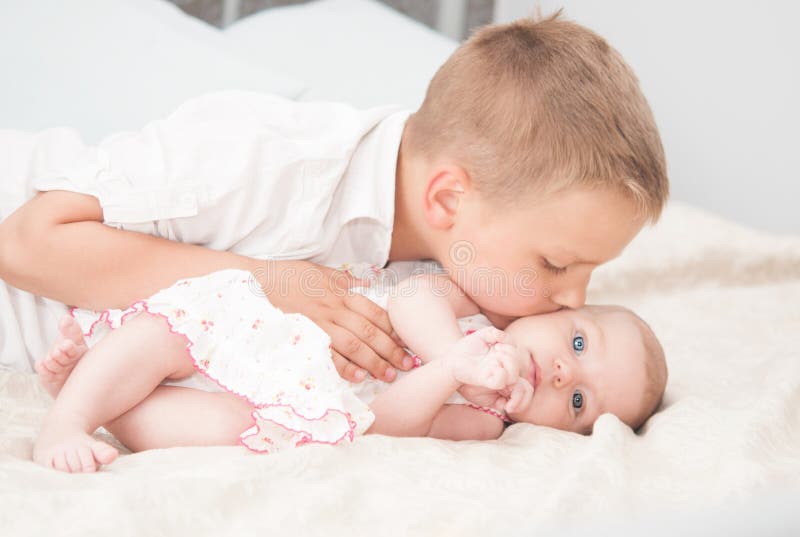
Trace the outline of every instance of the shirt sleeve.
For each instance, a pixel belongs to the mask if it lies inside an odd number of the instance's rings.
[[[296,147],[275,124],[288,123],[287,101],[277,97],[246,92],[221,92],[203,96],[186,102],[167,118],[149,123],[139,132],[124,132],[110,136],[96,146],[87,146],[73,153],[70,162],[33,180],[32,185],[36,191],[65,190],[96,196],[103,210],[104,223],[111,226],[222,249],[230,249],[260,222],[272,207],[283,207],[294,201],[291,188],[279,185],[281,178],[291,166]]]
[[[297,102],[271,95],[239,91],[211,93],[186,102],[167,118],[147,124],[141,131],[114,134],[97,145],[71,149],[70,158],[53,170],[35,176],[31,187],[37,190],[66,190],[92,195],[100,201],[105,225],[254,257],[306,259],[325,249],[328,239],[335,240],[341,221],[327,222],[328,215],[346,212],[335,196],[359,141],[388,114],[383,108],[359,111],[345,104]]]
[[[193,216],[198,213],[198,197],[203,191],[202,175],[197,174],[197,167],[202,164],[203,156],[197,152],[203,149],[198,142],[198,130],[213,128],[215,123],[197,115],[198,102],[194,100],[183,105],[166,119],[151,122],[138,132],[125,132],[112,135],[96,146],[86,146],[80,151],[73,151],[71,163],[61,163],[60,168],[32,180],[35,190],[66,190],[96,196],[100,202],[106,222],[112,224],[143,223],[172,218]],[[175,158],[182,153],[186,158]],[[224,153],[224,147],[219,147],[220,152]]]

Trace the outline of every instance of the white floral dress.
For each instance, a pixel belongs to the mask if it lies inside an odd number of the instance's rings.
[[[90,347],[106,334],[143,311],[164,317],[172,331],[186,338],[187,357],[192,360],[197,372],[190,378],[165,384],[185,386],[210,391],[227,391],[247,399],[253,407],[253,425],[241,434],[240,443],[254,451],[273,452],[310,443],[336,444],[364,433],[375,420],[368,403],[390,384],[369,377],[361,383],[350,383],[339,376],[330,357],[330,340],[328,335],[308,318],[300,314],[285,314],[269,302],[250,273],[238,270],[224,270],[201,277],[182,280],[144,300],[137,301],[125,310],[107,310],[100,312],[74,308],[70,311],[81,327]],[[482,314],[458,320],[465,334],[490,323]],[[370,295],[369,289],[359,290],[384,307],[388,294],[384,287],[382,296]],[[449,402],[469,404],[456,393]]]

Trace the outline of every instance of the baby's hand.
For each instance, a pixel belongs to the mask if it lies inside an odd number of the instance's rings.
[[[507,397],[504,407],[505,413],[512,413],[527,407],[533,396],[534,388],[526,378],[519,377],[517,381],[510,389],[508,393],[502,394]]]
[[[498,390],[516,382],[519,374],[519,369],[514,356],[514,346],[501,343],[505,336],[504,332],[492,327],[486,327],[462,338],[450,348],[447,356],[455,379],[460,383],[480,386],[494,390]]]

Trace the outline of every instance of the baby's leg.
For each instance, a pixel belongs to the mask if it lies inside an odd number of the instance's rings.
[[[190,388],[163,385],[157,387],[146,399],[124,414],[103,426],[132,451],[138,451],[183,446],[214,446],[237,445],[241,433],[253,425],[251,405],[244,398],[225,392],[207,392]]]
[[[183,378],[193,373],[193,365],[187,355],[185,338],[170,332],[167,323],[162,318],[143,313],[112,332],[86,353],[77,363],[59,393],[44,423],[39,437],[35,443],[33,457],[37,463],[63,471],[94,471],[98,464],[108,464],[118,455],[113,447],[93,439],[90,435],[100,426],[117,418],[141,402],[166,378],[174,379]]]

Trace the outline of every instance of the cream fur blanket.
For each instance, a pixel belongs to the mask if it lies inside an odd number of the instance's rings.
[[[767,489],[800,484],[800,238],[762,235],[677,203],[671,203],[658,227],[644,231],[618,260],[597,271],[590,290],[590,303],[619,303],[634,309],[653,326],[666,348],[671,373],[664,407],[637,436],[612,416],[601,416],[590,438],[528,425],[513,425],[498,441],[465,443],[369,436],[343,447],[311,446],[278,455],[256,455],[243,448],[181,448],[126,455],[96,475],[65,475],[35,466],[30,460],[32,440],[50,402],[31,375],[0,373],[0,530],[5,535],[333,535],[344,534],[462,536],[509,533],[522,534],[603,517],[625,518],[635,514],[691,509],[754,496]]]

